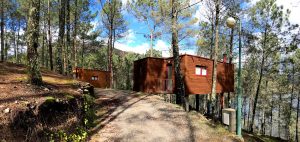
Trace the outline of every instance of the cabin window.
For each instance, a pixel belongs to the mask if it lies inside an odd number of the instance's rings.
[[[91,80],[98,80],[98,76],[92,76]]]
[[[198,75],[206,76],[207,75],[207,71],[206,67],[202,66],[198,66],[198,64],[195,68],[195,74]]]

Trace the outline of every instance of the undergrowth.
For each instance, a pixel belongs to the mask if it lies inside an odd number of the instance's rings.
[[[62,142],[78,142],[85,141],[88,135],[88,130],[92,127],[94,127],[94,121],[96,118],[96,116],[94,108],[94,102],[95,98],[88,94],[84,94],[82,100],[83,98],[82,107],[81,105],[82,116],[80,121],[82,122],[82,125],[76,127],[76,130],[73,132],[68,134],[68,133],[62,130],[57,131],[55,132],[51,132],[47,133],[48,139],[51,142],[59,141]]]

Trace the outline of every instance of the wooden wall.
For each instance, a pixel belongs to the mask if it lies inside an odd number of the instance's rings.
[[[184,61],[186,62],[182,62],[184,65],[185,70],[184,73],[184,77],[186,92],[189,94],[210,94],[211,92],[212,82],[213,62],[214,61],[209,59],[196,56],[188,55],[183,55]],[[218,62],[217,71],[217,84],[216,91],[217,93],[228,92],[233,92],[234,90],[234,69],[232,64]],[[205,76],[200,76],[195,74],[195,68],[197,65],[206,67],[207,69],[207,75]]]
[[[82,81],[83,81],[87,82],[91,84],[95,87],[100,88],[109,88],[110,86],[110,72],[106,71],[95,70],[89,69],[84,69],[78,68],[76,69],[77,73],[76,78]],[[93,75],[98,77],[98,80],[92,80]]]
[[[134,62],[134,91],[140,91],[150,93],[174,93],[175,89],[175,84],[174,63],[172,58],[153,58],[149,57]],[[181,55],[181,71],[184,77],[186,93],[189,94],[211,94],[212,74],[213,64],[213,60],[197,56],[189,55]],[[228,92],[234,92],[234,68],[233,64],[219,62],[217,69],[217,93]],[[167,78],[167,65],[172,63],[172,84],[173,86],[171,91],[165,90],[165,86],[164,82]],[[204,66],[207,67],[207,76],[199,76],[195,74],[195,69],[196,65]]]

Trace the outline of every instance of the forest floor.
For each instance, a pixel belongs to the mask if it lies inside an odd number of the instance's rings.
[[[27,73],[25,65],[20,65],[9,63],[0,63],[0,141],[23,141],[27,137],[26,132],[21,132],[17,130],[12,129],[11,123],[13,122],[21,111],[28,109],[28,104],[38,106],[43,103],[50,97],[63,98],[80,95],[80,92],[78,91],[78,87],[81,82],[72,79],[47,70],[42,68],[41,70],[43,78],[44,85],[39,87],[31,85],[26,82],[27,78]],[[56,125],[55,127],[60,128],[65,127],[60,125]],[[72,124],[71,122],[69,123],[63,123],[67,125]]]
[[[165,102],[162,97],[155,95],[151,95],[129,91],[98,89],[96,89],[96,94],[97,96],[96,103],[99,108],[97,112],[98,120],[96,120],[97,126],[91,130],[91,134],[90,141],[93,142],[116,141],[141,142],[141,141],[154,142],[158,141],[171,142],[175,141],[200,142],[225,142],[240,141],[237,136],[227,131],[223,126],[214,124],[202,115],[194,111],[187,113],[179,106],[177,105]]]

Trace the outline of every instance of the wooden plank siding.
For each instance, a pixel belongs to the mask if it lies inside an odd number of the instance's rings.
[[[172,58],[156,58],[148,57],[134,62],[134,91],[140,91],[150,93],[174,93],[175,89],[174,63]],[[213,60],[197,56],[184,54],[180,56],[181,64],[181,73],[182,73],[185,85],[185,90],[187,94],[207,94],[211,93],[212,73],[213,64]],[[234,68],[233,64],[219,62],[217,69],[217,93],[228,92],[234,92]],[[202,66],[206,67],[207,71],[207,76],[200,76],[195,74],[195,70],[196,66]],[[170,80],[168,80],[168,76],[167,69],[168,64],[172,64],[172,75],[171,80],[172,90],[165,89],[170,84]]]
[[[93,85],[94,87],[99,88],[109,88],[110,86],[110,72],[108,71],[104,71],[92,69],[88,69],[76,68],[75,73],[77,79],[83,81],[87,82]],[[97,77],[97,80],[92,80],[92,77]]]

